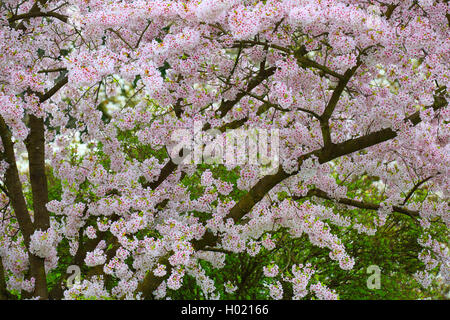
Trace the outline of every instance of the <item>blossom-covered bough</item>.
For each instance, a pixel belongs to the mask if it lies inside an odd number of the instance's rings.
[[[198,262],[207,260],[220,272],[226,254],[243,253],[253,256],[281,245],[271,235],[282,229],[293,239],[306,235],[313,245],[329,250],[329,258],[346,271],[353,268],[354,259],[329,225],[358,229],[360,233],[375,234],[390,215],[405,215],[423,230],[418,241],[423,248],[418,257],[426,267],[415,276],[426,287],[431,280],[428,271],[437,270],[446,283],[450,281],[448,243],[433,236],[433,225],[449,226],[448,196],[449,184],[449,120],[448,95],[450,50],[448,2],[443,0],[200,0],[196,1],[140,0],[0,0],[0,205],[0,298],[11,298],[17,291],[23,298],[165,298],[168,290],[181,290],[185,276],[194,277],[206,298],[217,298],[217,285]],[[225,136],[228,129],[279,129],[280,140],[278,154],[279,166],[264,176],[256,164],[177,164],[166,150],[177,129],[191,129],[200,122],[204,131],[215,128]],[[338,296],[323,283],[312,281],[312,275],[322,266],[297,263],[286,271],[285,266],[272,265],[264,268],[264,275],[272,279],[269,292],[272,298],[313,296],[330,300]],[[362,175],[377,177],[382,192],[377,202],[367,201],[362,194],[349,194],[345,182]],[[52,270],[70,265],[80,266],[82,281],[68,288],[65,270],[60,271],[50,292],[47,279]],[[360,223],[341,208],[360,208],[370,218]],[[49,194],[50,178],[62,184],[58,197]],[[426,187],[429,195],[418,201],[417,190]],[[224,291],[233,292],[238,287],[227,281]]]

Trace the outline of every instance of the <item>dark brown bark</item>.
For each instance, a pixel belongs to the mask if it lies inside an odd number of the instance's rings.
[[[356,71],[359,66],[360,66],[361,62],[360,63],[359,59],[357,65],[352,68],[348,69],[343,76],[339,81],[338,84],[334,90],[332,95],[323,113],[320,117],[320,123],[322,134],[324,146],[328,147],[328,146],[332,144],[330,127],[329,126],[329,120],[335,109],[339,101],[341,96],[345,89],[348,83]]]
[[[15,157],[11,134],[3,118],[0,115],[0,136],[2,140],[4,151],[1,158],[8,163],[8,168],[5,173],[5,185],[8,191],[8,194],[22,233],[27,244],[29,243],[30,237],[34,230],[33,224],[29,215],[22,188],[22,185],[20,181]]]
[[[168,257],[164,256],[159,259],[158,263],[165,265],[167,273],[162,277],[158,277],[153,274],[152,270],[149,270],[143,281],[138,285],[136,292],[142,292],[143,298],[148,300],[153,298],[153,293],[159,286],[162,282],[168,279],[171,273],[172,267],[168,260]]]
[[[11,203],[26,245],[29,248],[30,238],[35,229],[28,211],[22,188],[22,185],[20,181],[14,152],[14,147],[11,139],[11,135],[2,117],[0,117],[0,137],[1,137],[4,150],[2,157],[9,165],[5,173],[5,183]],[[42,299],[47,299],[48,296],[44,263],[44,259],[35,256],[28,251],[28,255],[30,264],[30,276],[35,278],[35,289],[33,295],[38,296]]]
[[[44,135],[45,131],[43,119],[35,116],[31,114],[29,121],[30,134],[26,140],[26,145],[28,153],[30,180],[32,189],[34,216],[34,225],[36,229],[46,230],[50,227],[49,215],[46,206],[48,199],[48,191],[47,180],[45,170],[45,139]]]
[[[8,19],[8,23],[12,23],[18,20],[24,19],[28,19],[38,17],[53,17],[67,23],[68,19],[68,17],[64,15],[56,13],[57,12],[47,12],[33,11],[35,12],[31,12],[23,14],[15,15]]]

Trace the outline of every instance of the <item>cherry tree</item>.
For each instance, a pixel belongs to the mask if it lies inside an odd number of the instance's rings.
[[[0,0],[0,219],[0,298],[11,298],[14,292],[27,299],[72,299],[80,297],[142,299],[166,299],[171,291],[183,290],[183,279],[193,276],[207,299],[221,298],[218,292],[220,285],[229,293],[237,289],[235,282],[216,283],[200,262],[208,261],[219,273],[229,254],[244,253],[252,258],[283,245],[273,234],[282,228],[292,240],[305,235],[312,245],[328,250],[330,261],[336,261],[343,270],[351,270],[355,261],[332,226],[354,229],[372,236],[393,214],[407,217],[423,230],[417,240],[423,249],[417,257],[425,267],[413,276],[425,287],[431,285],[433,271],[450,283],[448,243],[449,140],[450,136],[448,98],[450,50],[448,0],[205,0],[187,1],[152,0]],[[248,163],[179,163],[169,151],[174,132],[194,129],[200,123],[200,131],[213,130],[225,139],[229,129],[279,130],[278,164],[270,173],[260,171],[262,166]],[[298,262],[288,268],[275,264],[264,266],[264,274],[270,281],[268,298],[280,299],[288,295],[296,300],[310,295],[319,299],[337,299],[339,294],[313,277],[323,266]],[[348,191],[346,182],[363,175],[377,178],[378,201],[368,201],[362,193]],[[55,283],[49,291],[48,275],[69,265],[80,267],[82,281],[68,286],[66,269],[59,272]],[[367,218],[358,222],[345,208],[362,210]],[[57,197],[51,193],[52,181],[58,181],[61,189]],[[433,231],[436,226],[445,232],[440,237]],[[205,134],[199,145],[208,144]]]

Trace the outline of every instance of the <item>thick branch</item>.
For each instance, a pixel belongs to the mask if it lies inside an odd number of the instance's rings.
[[[320,122],[323,139],[324,145],[327,147],[332,144],[331,138],[331,134],[329,124],[329,120],[333,113],[339,101],[342,94],[351,78],[354,74],[361,63],[359,60],[358,62],[354,67],[347,70],[344,75],[340,80],[337,86],[334,90],[332,95],[325,109],[320,118]]]
[[[36,229],[46,230],[50,227],[49,215],[46,206],[48,199],[48,191],[47,180],[45,170],[45,140],[44,135],[45,131],[44,126],[44,120],[33,115],[30,115],[29,125],[30,131],[28,138],[26,140],[26,145],[28,153],[30,179],[33,198],[34,220],[34,225]]]
[[[271,67],[267,69],[261,69],[257,76],[250,81],[247,86],[246,90],[239,92],[234,100],[228,100],[222,103],[219,108],[218,111],[219,116],[222,118],[245,96],[269,77],[275,73],[276,67]],[[203,130],[208,130],[211,126],[206,126]]]
[[[54,87],[53,87],[44,94],[37,94],[41,103],[44,102],[49,99],[61,89],[64,85],[68,83],[68,78],[66,75],[65,77],[56,83]]]
[[[385,128],[357,138],[351,139],[341,143],[332,145],[328,148],[322,148],[316,152],[319,158],[319,163],[325,163],[337,158],[378,144],[392,139],[397,136],[397,132],[390,128]],[[421,122],[420,111],[417,112],[406,118],[404,122],[410,122],[414,126]],[[435,97],[435,103],[431,106],[435,111],[447,105],[446,99],[442,97]]]
[[[355,199],[344,198],[334,199],[325,192],[319,189],[312,189],[308,191],[306,197],[315,196],[324,199],[338,202],[339,203],[358,208],[370,210],[376,210],[380,209],[380,205],[361,201],[353,200]],[[399,206],[393,206],[393,211],[407,215],[413,218],[419,217],[419,213]],[[292,199],[297,200],[305,197],[295,197]]]
[[[66,23],[68,22],[68,17],[64,15],[54,12],[48,12],[33,11],[26,13],[12,16],[12,17],[8,19],[8,23],[12,23],[18,20],[33,18],[40,17],[53,17],[58,19]]]

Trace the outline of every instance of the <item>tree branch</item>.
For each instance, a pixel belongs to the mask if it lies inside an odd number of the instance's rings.
[[[355,199],[341,198],[335,199],[331,197],[325,192],[319,189],[310,189],[307,194],[306,197],[312,197],[313,196],[328,200],[335,201],[339,203],[358,208],[362,209],[373,210],[378,210],[381,206],[378,204],[374,204],[361,201],[353,200]],[[420,214],[416,211],[412,211],[407,209],[400,206],[393,206],[393,211],[409,216],[413,218],[417,218]],[[293,197],[293,200],[297,200],[301,199],[305,197]]]
[[[68,16],[63,15],[55,12],[48,12],[34,11],[30,11],[30,12],[13,16],[7,20],[10,24],[18,20],[25,19],[40,17],[53,17],[58,19],[63,22],[67,23],[68,21]]]

